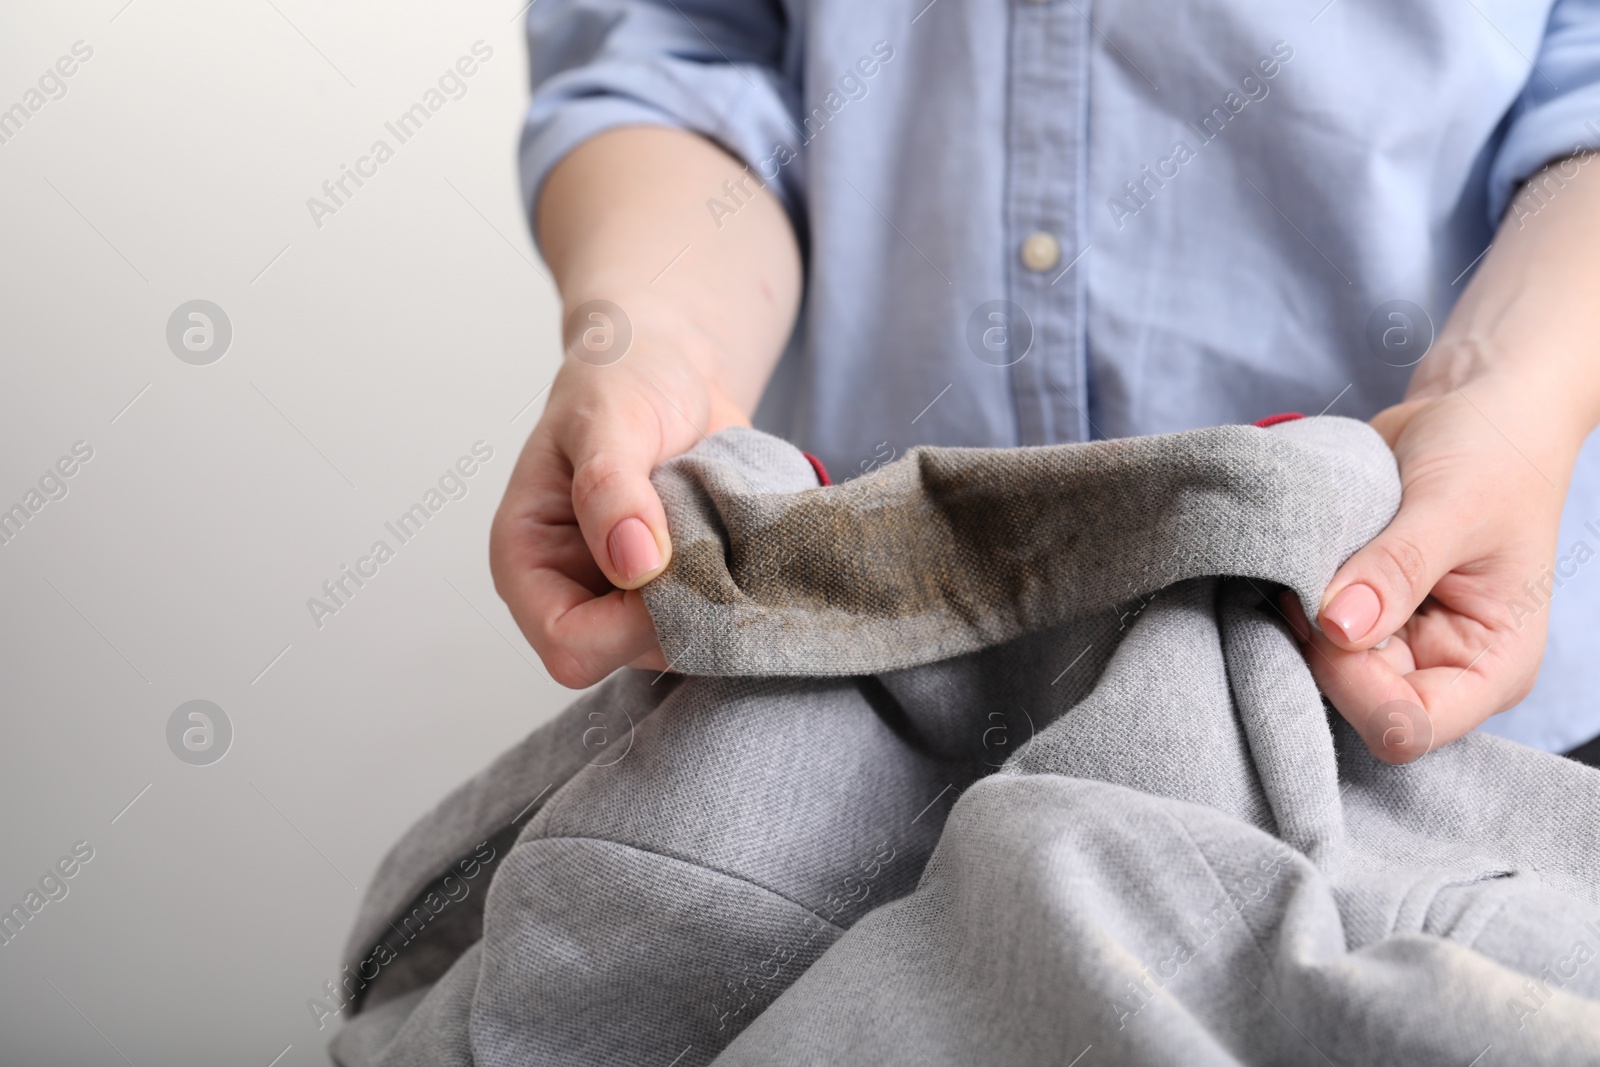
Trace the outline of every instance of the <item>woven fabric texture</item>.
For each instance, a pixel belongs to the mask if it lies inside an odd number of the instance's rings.
[[[1366,425],[1328,418],[1025,450],[921,449],[863,479],[824,489],[800,451],[752,430],[725,431],[656,473],[675,539],[672,565],[645,593],[674,675],[622,670],[453,794],[396,845],[374,882],[348,947],[352,993],[333,1053],[347,1067],[453,1064],[1161,1064],[1593,1062],[1600,1038],[1599,772],[1490,737],[1473,734],[1403,767],[1380,763],[1322,702],[1271,597],[1286,586],[1313,614],[1328,577],[1392,517],[1400,496],[1392,457]]]

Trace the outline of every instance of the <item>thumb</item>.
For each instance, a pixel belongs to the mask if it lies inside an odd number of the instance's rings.
[[[1411,617],[1439,580],[1459,564],[1456,530],[1459,524],[1442,504],[1426,498],[1409,502],[1404,499],[1396,516],[1377,538],[1356,553],[1339,569],[1325,591],[1318,619],[1320,629],[1335,645],[1350,651],[1367,650],[1396,633]]]
[[[663,507],[649,477],[656,461],[658,435],[631,424],[625,412],[614,411],[596,411],[591,419],[578,420],[566,451],[573,468],[572,506],[588,549],[606,578],[618,588],[633,589],[647,583],[666,567],[672,551]]]

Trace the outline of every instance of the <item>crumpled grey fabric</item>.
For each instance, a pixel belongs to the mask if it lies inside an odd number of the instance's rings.
[[[1364,424],[1327,419],[1023,450],[918,449],[875,475],[826,489],[794,448],[750,430],[725,431],[656,473],[675,541],[672,566],[645,593],[673,674],[621,671],[452,795],[397,845],[378,873],[348,947],[351,1001],[332,1053],[346,1067],[451,1064],[959,1064],[1594,1063],[1600,1056],[1600,867],[1595,846],[1600,776],[1586,766],[1475,734],[1401,767],[1379,762],[1322,702],[1271,597],[1288,585],[1313,615],[1327,578],[1391,518],[1400,496],[1391,454]],[[462,881],[462,856],[482,861],[472,883]]]

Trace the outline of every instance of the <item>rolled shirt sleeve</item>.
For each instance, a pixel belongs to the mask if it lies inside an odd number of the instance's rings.
[[[519,165],[524,208],[531,212],[546,177],[554,165],[581,142],[605,130],[626,125],[653,125],[689,129],[714,140],[747,164],[778,194],[799,229],[802,218],[802,165],[793,115],[798,94],[797,77],[783,72],[789,35],[785,15],[776,3],[727,0],[542,0],[529,8],[527,30],[532,96],[520,142]]]
[[[1506,133],[1490,172],[1488,193],[1491,225],[1499,223],[1519,185],[1552,161],[1578,153],[1600,149],[1600,0],[1558,0],[1551,10],[1544,37],[1526,85],[1511,112]]]

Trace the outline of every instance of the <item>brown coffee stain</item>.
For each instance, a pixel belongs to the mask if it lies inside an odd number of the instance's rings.
[[[1241,484],[1237,473],[1251,466],[1230,450],[1186,449],[1186,463],[1174,464],[1169,444],[1159,437],[1088,445],[1011,449],[920,448],[880,472],[834,487],[798,493],[716,500],[722,539],[679,544],[662,581],[690,586],[702,598],[719,605],[747,604],[783,612],[824,608],[853,617],[892,619],[931,615],[952,616],[986,633],[1015,632],[1056,623],[1168,585],[1190,569],[1130,553],[1131,544],[1194,545],[1213,538],[1217,531],[1192,528],[1196,493],[1208,497],[1212,512],[1219,493],[1240,500],[1240,514],[1271,493],[1271,486]],[[829,614],[819,611],[804,620],[807,627],[823,626]]]

